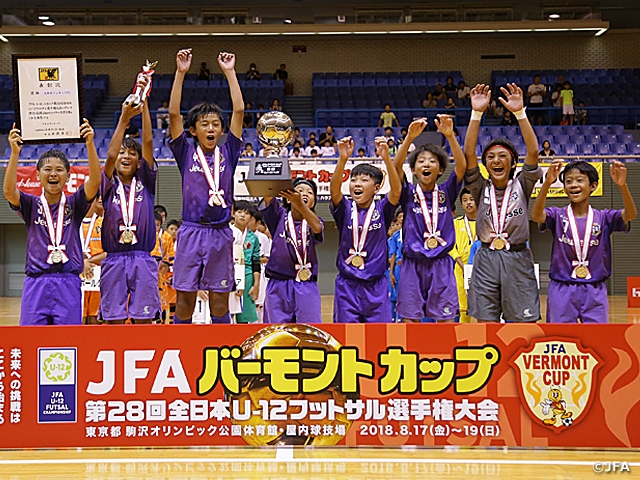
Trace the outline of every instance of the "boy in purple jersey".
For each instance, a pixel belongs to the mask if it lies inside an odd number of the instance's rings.
[[[522,90],[516,84],[510,84],[500,89],[507,99],[499,98],[505,108],[513,113],[519,124],[527,151],[522,170],[515,176],[515,171],[518,160],[517,148],[508,139],[498,138],[492,140],[483,148],[482,159],[490,178],[486,179],[480,174],[476,149],[481,117],[491,101],[491,92],[488,86],[478,85],[471,90],[472,114],[466,135],[464,148],[467,160],[466,187],[471,193],[477,206],[476,235],[482,243],[475,256],[468,297],[468,315],[482,321],[499,322],[502,316],[506,321],[535,322],[540,318],[539,295],[532,254],[527,244],[529,236],[528,204],[534,187],[543,174],[538,165],[538,142],[534,131],[525,113]]]
[[[104,209],[102,244],[107,256],[101,265],[101,316],[107,323],[123,324],[127,318],[133,319],[134,323],[151,323],[161,310],[158,292],[158,267],[151,254],[156,242],[154,209],[157,171],[157,166],[154,160],[151,117],[146,102],[135,107],[125,102],[122,107],[122,113],[110,143],[102,176],[101,191]],[[125,131],[131,119],[142,111],[142,146],[134,139],[125,137]]]
[[[611,251],[610,236],[613,231],[629,232],[631,222],[637,216],[636,208],[626,181],[627,170],[621,162],[615,161],[609,166],[612,181],[619,187],[622,194],[624,210],[595,210],[590,205],[590,195],[597,188],[599,179],[596,169],[587,162],[577,161],[569,163],[560,174],[563,160],[554,160],[532,209],[531,218],[538,223],[541,231],[550,230],[553,236],[547,303],[547,323],[608,323],[608,301],[605,281],[611,275]],[[544,207],[549,189],[559,176],[570,202],[569,207]]]
[[[8,138],[11,148],[11,155],[4,177],[4,195],[10,205],[24,220],[27,230],[25,277],[21,306],[20,325],[82,325],[82,300],[80,275],[83,271],[84,259],[80,238],[80,227],[98,192],[100,181],[100,165],[94,141],[94,131],[85,118],[79,133],[86,140],[89,168],[89,177],[75,193],[67,197],[63,191],[69,177],[70,166],[65,154],[58,150],[50,150],[41,155],[37,163],[38,179],[42,185],[43,192],[39,197],[19,191],[17,187],[17,167],[22,144],[19,130],[13,125]]]
[[[339,235],[339,244],[336,264],[339,272],[335,281],[334,306],[333,322],[348,323],[389,322],[391,309],[385,273],[387,269],[387,229],[393,218],[399,200],[402,187],[399,175],[390,157],[387,143],[381,138],[376,139],[377,154],[383,159],[387,168],[390,192],[379,201],[375,201],[374,197],[382,186],[384,176],[381,170],[371,164],[359,164],[351,170],[349,189],[352,200],[346,200],[341,191],[344,168],[354,149],[354,143],[350,136],[337,142],[340,156],[331,180],[331,212],[335,220]]]
[[[223,113],[217,105],[204,103],[194,106],[187,115],[187,124],[196,146],[188,142],[182,124],[180,108],[184,78],[190,67],[192,59],[191,49],[179,50],[176,59],[177,69],[170,99],[169,111],[172,140],[169,145],[174,155],[182,177],[183,208],[182,213],[183,223],[178,234],[179,246],[175,257],[173,285],[177,292],[175,323],[191,323],[198,290],[209,291],[209,304],[212,323],[230,323],[228,300],[234,281],[233,266],[233,235],[229,225],[233,200],[234,174],[242,148],[241,140],[244,109],[244,103],[235,70],[235,55],[228,53],[219,53],[218,63],[228,81],[233,108],[233,112],[226,141],[222,146],[217,145],[224,131]]]
[[[416,148],[409,159],[412,172],[417,181],[417,185],[409,184],[405,178],[400,201],[404,214],[403,231],[403,260],[401,268],[402,287],[398,292],[397,312],[404,322],[416,322],[425,317],[443,320],[454,320],[458,310],[458,303],[453,260],[449,253],[456,243],[452,212],[461,187],[466,165],[464,155],[453,131],[453,119],[447,115],[439,115],[434,123],[450,144],[455,162],[454,170],[447,180],[439,186],[436,181],[446,170],[449,158],[445,151],[439,146],[428,144]],[[409,147],[426,127],[426,119],[419,119],[410,124],[407,137],[396,154],[395,163],[398,174],[402,174],[403,165]]]
[[[319,289],[317,284],[318,262],[316,246],[324,240],[324,224],[314,211],[317,195],[317,186],[313,181],[300,178],[295,178],[293,191],[284,191],[280,194],[285,200],[285,207],[281,206],[277,199],[265,197],[259,206],[273,239],[271,252],[266,268],[266,275],[269,279],[266,293],[264,322],[269,323],[318,323],[322,321]]]

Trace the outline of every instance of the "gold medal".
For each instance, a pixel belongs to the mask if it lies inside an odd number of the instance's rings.
[[[223,205],[222,204],[222,202],[220,196],[216,194],[215,196],[214,194],[212,198],[214,205],[219,206]]]
[[[299,271],[299,279],[304,282],[309,281],[311,277],[311,272],[309,269],[305,268],[304,268]]]
[[[122,242],[126,244],[131,244],[133,240],[134,236],[132,231],[128,230],[124,230],[121,237]]]
[[[432,237],[428,239],[427,244],[427,248],[429,249],[433,249],[437,248],[438,244],[438,242],[436,238]]]
[[[53,263],[61,263],[63,258],[62,255],[62,253],[58,250],[54,250],[51,255],[51,259]]]
[[[588,277],[589,271],[587,267],[583,265],[576,268],[576,276],[581,279],[584,279]]]
[[[357,268],[359,268],[363,266],[364,262],[363,258],[359,255],[355,255],[351,260],[351,265]]]
[[[500,238],[496,238],[494,241],[493,245],[496,250],[501,250],[505,248],[505,244],[504,240]]]

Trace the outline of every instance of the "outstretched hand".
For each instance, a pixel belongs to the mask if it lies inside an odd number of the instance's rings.
[[[412,140],[419,136],[423,132],[427,125],[427,118],[419,118],[412,121],[407,130],[407,135],[406,137]]]
[[[187,73],[190,68],[192,59],[192,49],[190,48],[180,50],[177,54],[176,57],[177,70],[182,73]]]
[[[450,136],[454,135],[454,126],[452,117],[448,115],[444,114],[438,114],[436,119],[434,119],[434,122],[439,131],[446,137],[450,137]]]
[[[144,103],[146,102],[141,102],[134,107],[133,102],[129,103],[125,101],[122,106],[122,117],[127,121],[139,114],[141,114],[144,108]]]
[[[89,119],[83,118],[83,123],[80,127],[80,136],[85,139],[86,142],[89,143],[93,142],[95,134],[94,130],[91,126],[88,120]]]
[[[350,158],[353,153],[354,149],[354,142],[351,136],[342,138],[338,142],[338,148],[339,154],[341,158]]]
[[[218,63],[221,69],[225,72],[233,72],[235,68],[236,60],[234,53],[220,52],[218,59]]]
[[[281,197],[288,201],[292,205],[299,209],[303,207],[304,203],[301,196],[300,192],[293,190],[285,190],[280,193]]]
[[[14,122],[12,128],[9,133],[8,140],[10,144],[12,153],[20,153],[22,148],[23,144],[20,133],[20,130],[16,128],[16,124]]]
[[[621,187],[626,184],[627,171],[626,167],[619,161],[615,160],[610,164],[610,172],[612,180],[617,186]]]
[[[554,159],[548,169],[545,179],[545,183],[548,185],[555,183],[559,176],[561,170],[563,166],[563,160],[559,159]]]
[[[389,160],[389,148],[385,137],[376,137],[375,142],[376,154],[386,162]]]
[[[471,101],[472,109],[476,111],[480,111],[484,112],[489,105],[491,100],[491,91],[488,85],[482,84],[477,84],[470,92],[470,97]]]
[[[506,100],[500,96],[499,100],[511,113],[521,110],[524,106],[523,93],[521,88],[514,83],[509,83],[511,84],[507,84],[508,89],[501,86],[501,92],[506,96]]]

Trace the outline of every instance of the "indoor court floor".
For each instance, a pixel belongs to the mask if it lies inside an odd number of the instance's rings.
[[[252,447],[238,448],[199,447],[175,449],[141,448],[14,450],[0,450],[0,480],[62,480],[73,479],[96,480],[136,479],[155,480],[225,479],[236,480],[331,480],[345,479],[362,480],[465,479],[555,480],[606,477],[640,478],[640,450],[547,449],[446,447],[442,448],[426,448],[408,447],[394,448],[298,447],[256,448]],[[640,323],[640,309],[627,309],[627,297],[610,297],[610,323]],[[20,298],[0,298],[0,325],[18,325]],[[325,323],[330,321],[333,296],[323,296],[323,316]],[[546,300],[543,296],[541,303],[543,311]]]

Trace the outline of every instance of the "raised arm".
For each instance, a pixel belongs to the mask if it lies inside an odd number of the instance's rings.
[[[415,120],[409,125],[407,134],[403,142],[397,150],[394,160],[395,167],[401,181],[404,178],[403,173],[403,166],[410,146],[416,138],[420,135],[427,125],[427,118],[421,118],[416,120]]]
[[[122,110],[119,120],[110,142],[107,153],[107,157],[104,168],[104,172],[107,177],[111,179],[113,174],[116,160],[121,149],[127,125],[134,116],[142,112],[144,105],[140,104],[135,107],[130,104],[123,103]]]
[[[84,184],[84,191],[87,201],[93,201],[98,193],[101,181],[101,169],[100,162],[94,141],[94,131],[86,117],[80,128],[80,135],[85,139],[88,156],[89,173],[89,177]]]
[[[191,66],[192,56],[192,49],[188,48],[179,51],[176,56],[176,63],[177,67],[170,96],[169,109],[169,120],[172,139],[180,137],[184,130],[180,111],[181,107],[182,89],[185,76]]]
[[[442,114],[438,114],[438,118],[434,120],[435,123],[438,129],[446,138],[451,148],[455,163],[455,170],[457,179],[459,184],[463,180],[467,167],[467,161],[460,145],[456,138],[453,127],[453,119],[448,115]]]
[[[236,137],[242,139],[242,131],[244,112],[244,103],[241,90],[237,78],[235,68],[236,60],[235,55],[231,53],[221,52],[218,57],[218,61],[219,65],[226,77],[229,85],[230,94],[232,102],[233,112],[229,128],[230,132]]]
[[[4,195],[11,205],[18,208],[20,205],[20,193],[17,187],[17,169],[19,156],[22,148],[22,140],[20,134],[20,130],[17,129],[15,123],[14,123],[8,137],[11,148],[11,155],[5,173],[3,188]]]
[[[290,202],[292,206],[296,207],[303,217],[308,223],[313,233],[318,234],[322,233],[323,228],[322,224],[317,216],[302,200],[300,193],[294,190],[280,192],[282,197]]]
[[[525,159],[525,163],[530,165],[537,166],[538,162],[539,145],[534,131],[524,110],[523,92],[515,83],[507,84],[508,89],[501,86],[502,93],[506,96],[507,100],[501,97],[499,99],[504,106],[513,113],[518,121],[525,143],[527,151]]]
[[[399,174],[389,154],[389,148],[387,143],[384,138],[378,137],[376,140],[376,152],[383,160],[387,169],[390,188],[390,190],[387,195],[387,199],[391,205],[398,205],[402,191],[402,182]]]
[[[334,207],[337,207],[341,202],[343,197],[342,192],[342,180],[346,163],[352,154],[354,149],[354,142],[350,136],[341,139],[338,143],[339,157],[333,174],[331,179],[330,186],[331,200]]]
[[[626,181],[627,173],[626,167],[619,161],[614,160],[610,167],[610,173],[613,181],[620,189],[622,195],[624,208],[622,212],[622,218],[625,223],[632,221],[637,217],[637,210]]]
[[[142,154],[148,166],[152,169],[154,168],[153,139],[153,135],[150,111],[148,105],[148,99],[144,102],[142,116]]]
[[[470,96],[472,108],[472,113],[467,130],[464,143],[464,152],[466,159],[468,171],[478,166],[478,159],[476,153],[476,149],[478,138],[481,119],[483,115],[490,103],[491,97],[491,91],[488,85],[478,84],[470,91]]]
[[[546,215],[545,208],[546,200],[550,186],[557,180],[564,161],[558,159],[553,161],[548,170],[545,179],[532,208],[531,215],[531,220],[539,224],[542,224],[546,222]]]

